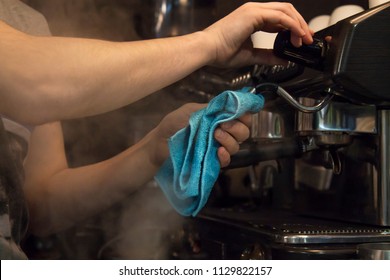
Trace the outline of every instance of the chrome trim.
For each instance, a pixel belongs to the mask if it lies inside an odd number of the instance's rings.
[[[283,88],[279,87],[277,89],[277,94],[286,100],[288,103],[301,112],[308,113],[313,113],[317,112],[321,110],[326,106],[327,106],[333,97],[333,94],[328,93],[326,97],[316,104],[314,104],[311,106],[307,106],[301,103],[296,100],[286,91]]]
[[[373,242],[388,241],[390,237],[390,231],[386,230],[388,231],[381,232],[365,233],[367,234],[358,233],[354,234],[349,233],[327,234],[315,234],[311,235],[305,234],[296,234],[276,235],[274,241],[277,242],[287,244],[309,244],[338,243],[354,243]]]
[[[378,113],[380,125],[379,126],[380,131],[379,144],[379,153],[380,163],[378,177],[379,175],[378,190],[378,218],[381,225],[390,225],[390,159],[389,155],[390,151],[389,147],[390,143],[390,110],[380,110]]]
[[[367,105],[363,106],[349,103],[332,101],[319,111],[315,113],[308,113],[298,112],[297,115],[296,130],[299,132],[343,132],[351,134],[357,134],[364,133],[377,134],[376,114],[376,107]],[[299,99],[299,102],[307,106],[311,106],[317,103],[316,99],[304,97]]]

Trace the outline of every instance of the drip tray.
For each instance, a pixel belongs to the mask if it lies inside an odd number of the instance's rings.
[[[314,244],[347,243],[382,242],[390,242],[390,228],[342,222],[320,218],[307,217],[288,212],[273,210],[268,210],[233,208],[214,209],[210,208],[206,208],[196,217],[200,220],[204,220],[222,225],[257,234],[270,240],[276,243],[291,244]]]

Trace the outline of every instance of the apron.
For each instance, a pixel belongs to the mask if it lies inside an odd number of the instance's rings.
[[[0,117],[0,259],[27,259],[26,255],[21,251],[20,244],[26,232],[28,221],[28,214],[26,205],[23,194],[23,158],[22,151],[25,144],[19,136],[7,132],[4,128],[3,122]],[[0,19],[16,29],[32,35],[40,35],[49,36],[50,32],[44,16],[22,2],[17,0],[0,0]]]
[[[28,214],[22,188],[23,186],[23,149],[18,140],[16,135],[13,136],[5,131],[3,122],[0,118],[0,259],[26,259],[25,255],[21,250],[19,245],[27,229]]]

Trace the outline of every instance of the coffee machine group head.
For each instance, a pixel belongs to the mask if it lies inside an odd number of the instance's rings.
[[[279,33],[275,41],[274,48],[275,54],[288,60],[322,71],[323,84],[333,88],[335,93],[357,103],[368,104],[374,104],[380,106],[390,106],[389,76],[390,78],[390,2],[384,4],[342,20],[331,26],[315,33],[313,44],[296,48],[290,42],[288,31]]]
[[[303,74],[278,84],[258,84],[258,91],[273,91],[279,93],[280,99],[288,102],[295,118],[277,118],[284,127],[293,126],[293,133],[276,140],[279,144],[274,145],[275,139],[256,139],[260,144],[247,150],[244,157],[251,163],[264,159],[270,160],[267,149],[274,150],[272,154],[279,158],[293,157],[293,166],[287,170],[292,173],[292,182],[286,182],[286,186],[293,185],[291,208],[303,214],[374,225],[390,226],[390,30],[390,2],[389,2],[348,18],[315,33],[313,44],[296,48],[290,42],[290,35],[287,31],[279,33],[275,40],[274,49],[275,54],[298,65],[304,66]],[[268,103],[266,97],[266,110],[273,111],[268,104],[281,104],[273,101]]]

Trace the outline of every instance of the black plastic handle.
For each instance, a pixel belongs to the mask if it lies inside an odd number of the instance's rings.
[[[313,38],[314,42],[309,45],[303,45],[300,47],[294,47],[290,41],[291,34],[290,31],[283,31],[278,33],[274,43],[274,51],[275,55],[290,61],[306,66],[319,70],[323,70],[323,61],[325,56],[328,49],[328,45],[326,41],[315,38]]]

